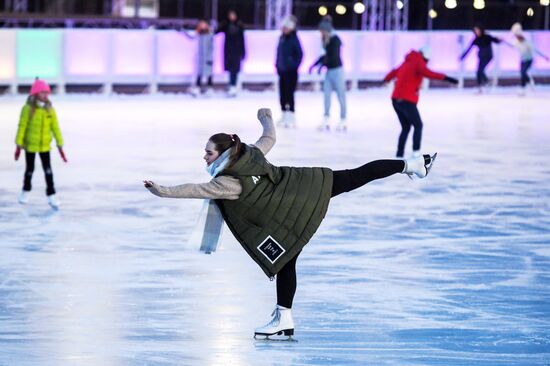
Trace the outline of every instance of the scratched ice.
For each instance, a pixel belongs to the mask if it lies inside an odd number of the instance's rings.
[[[425,123],[423,150],[440,154],[429,179],[414,182],[399,174],[333,200],[323,225],[303,252],[298,263],[299,285],[294,308],[297,344],[254,342],[251,332],[267,320],[274,304],[274,286],[227,232],[221,251],[209,256],[198,253],[198,245],[186,243],[203,202],[196,200],[167,200],[151,196],[139,183],[145,178],[167,185],[208,180],[202,161],[204,142],[215,131],[236,132],[249,143],[259,135],[260,126],[255,117],[257,108],[266,106],[278,113],[275,93],[245,94],[236,99],[214,98],[195,100],[182,95],[122,97],[82,96],[53,97],[65,138],[69,164],[63,165],[54,151],[53,167],[62,210],[55,214],[46,205],[41,167],[37,167],[29,205],[16,204],[23,173],[23,162],[13,163],[13,141],[22,97],[0,97],[0,221],[0,365],[113,365],[550,365],[550,89],[541,89],[522,99],[510,88],[479,97],[468,91],[429,90],[422,93],[419,107]],[[378,158],[393,157],[399,126],[389,101],[388,89],[349,93],[349,133],[319,133],[314,128],[322,120],[322,97],[318,92],[297,94],[297,130],[278,130],[278,143],[268,157],[274,164],[350,168]]]

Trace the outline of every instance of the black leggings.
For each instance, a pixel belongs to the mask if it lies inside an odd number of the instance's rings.
[[[200,88],[202,85],[202,75],[198,75],[196,81],[196,86]],[[211,75],[207,77],[207,85],[208,87],[212,87],[213,85],[212,75]]]
[[[478,68],[477,71],[477,75],[476,75],[478,86],[482,86],[488,83],[488,78],[486,74],[485,73],[485,69],[492,59],[492,55],[480,55],[479,58]]]
[[[39,154],[45,176],[46,184],[47,186],[46,193],[48,196],[56,193],[54,186],[53,175],[51,167],[50,158],[50,152],[41,152]],[[24,180],[23,191],[31,191],[32,186],[31,182],[35,166],[35,157],[36,153],[30,152],[25,152],[26,167],[24,176]]]
[[[336,171],[333,172],[333,184],[331,197],[334,197],[342,193],[351,191],[360,187],[374,180],[384,178],[394,174],[403,172],[405,165],[404,160],[375,160],[355,169]],[[277,297],[277,304],[291,309],[297,285],[296,274],[296,262],[300,252],[296,256],[289,261],[279,272],[276,277]]]
[[[281,109],[283,111],[289,111],[294,112],[294,94],[296,90],[297,85],[298,75],[297,71],[289,71],[285,72],[279,72],[279,93]]]
[[[230,70],[230,80],[229,82],[230,86],[236,86],[237,84],[237,80],[239,71],[234,70]]]

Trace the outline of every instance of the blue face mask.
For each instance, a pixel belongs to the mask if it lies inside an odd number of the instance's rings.
[[[231,148],[230,148],[225,151],[213,162],[209,165],[206,166],[206,171],[213,177],[217,176],[221,171],[223,171],[229,162],[229,158],[231,150]]]

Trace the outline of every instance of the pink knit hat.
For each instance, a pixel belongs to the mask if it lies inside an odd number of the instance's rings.
[[[51,94],[51,90],[49,85],[44,81],[40,79],[36,79],[33,84],[31,88],[30,95],[35,95],[39,93],[44,91]]]

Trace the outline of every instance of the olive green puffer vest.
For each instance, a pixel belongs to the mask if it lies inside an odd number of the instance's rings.
[[[229,175],[238,178],[242,186],[242,192],[237,200],[216,200],[226,222],[233,234],[247,252],[258,264],[268,277],[272,277],[307,244],[320,225],[326,213],[331,195],[333,176],[329,168],[310,168],[276,167],[270,164],[259,149],[253,146],[243,145],[243,154],[233,166],[224,170],[220,175]]]

